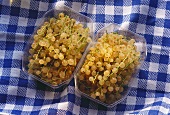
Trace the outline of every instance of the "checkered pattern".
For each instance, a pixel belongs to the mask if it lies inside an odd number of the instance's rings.
[[[110,115],[117,114],[115,115],[130,114],[140,114],[161,115],[170,113],[170,46],[170,0],[135,0],[131,1],[127,0],[83,0],[84,1],[76,0],[69,1],[45,0],[0,0],[0,112],[21,115],[35,115],[40,114],[44,115],[49,114],[67,115],[76,114],[87,115],[85,114],[94,115]],[[64,4],[89,17],[94,20],[94,30],[95,32],[110,23],[115,23],[119,24],[123,27],[141,35],[144,36],[147,42],[147,50],[148,52],[147,57],[143,64],[137,77],[134,81],[130,92],[126,99],[115,107],[109,108],[100,105],[81,96],[75,92],[74,85],[74,81],[72,80],[66,89],[61,88],[56,90],[51,89],[27,76],[21,69],[21,58],[23,54],[23,50],[30,36],[34,32],[35,27],[39,25],[40,20],[44,13],[54,7],[57,4]]]

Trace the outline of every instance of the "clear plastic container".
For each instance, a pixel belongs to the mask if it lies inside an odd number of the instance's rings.
[[[76,23],[80,23],[86,28],[87,26],[90,30],[90,32],[89,33],[91,38],[93,38],[93,21],[89,18],[79,13],[68,7],[64,5],[57,5],[54,9],[50,10],[44,14],[43,18],[41,19],[40,26],[36,27],[36,28],[29,41],[27,42],[24,52],[22,59],[22,70],[33,78],[53,88],[58,88],[64,85],[66,85],[70,82],[73,77],[73,73],[69,79],[63,82],[58,85],[54,86],[48,83],[36,76],[32,74],[29,74],[28,71],[28,56],[30,55],[29,52],[30,47],[31,49],[31,44],[32,44],[34,40],[33,36],[35,35],[37,31],[42,25],[42,24],[50,18],[54,17],[58,17],[59,12],[60,13],[63,13],[71,18],[75,19],[76,21]]]
[[[141,36],[134,33],[128,30],[126,30],[115,24],[110,24],[110,25],[98,31],[95,38],[95,42],[91,43],[87,48],[83,56],[78,65],[74,74],[75,82],[75,88],[76,92],[80,94],[82,96],[90,99],[98,103],[107,107],[112,107],[116,105],[125,99],[128,94],[130,90],[133,79],[136,77],[140,68],[140,66],[143,62],[146,56],[147,52],[146,47],[146,43],[145,39]],[[126,37],[127,37],[127,41],[129,38],[133,38],[135,40],[135,44],[137,47],[137,51],[141,52],[140,53],[140,58],[139,60],[140,64],[135,68],[135,72],[132,75],[130,80],[129,81],[128,86],[127,84],[124,88],[124,90],[121,94],[121,98],[117,100],[110,104],[105,103],[99,100],[100,99],[95,99],[91,97],[87,94],[86,94],[80,90],[78,85],[80,84],[78,82],[79,72],[85,61],[87,55],[89,51],[89,49],[97,43],[98,43],[97,40],[99,38],[106,32],[108,33],[115,32]]]

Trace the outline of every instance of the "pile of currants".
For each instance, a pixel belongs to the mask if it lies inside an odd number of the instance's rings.
[[[75,68],[81,58],[84,51],[87,45],[91,40],[89,32],[90,32],[89,28],[84,28],[82,24],[81,23],[77,23],[76,20],[71,18],[63,13],[60,13],[57,18],[51,18],[47,21],[43,23],[43,25],[39,28],[34,36],[34,40],[29,51],[30,57],[29,55],[28,73],[32,74],[38,77],[44,81],[52,85],[52,86],[56,86],[65,81],[69,79],[74,71]]]
[[[128,39],[124,36],[116,33],[104,33],[92,47],[90,47],[89,51],[86,56],[83,64],[77,74],[77,80],[78,87],[81,91],[95,99],[97,99],[105,103],[110,104],[121,98],[121,94],[124,90],[124,87],[127,86],[135,70],[135,69],[139,64],[140,56],[140,52],[138,52],[136,47],[134,43],[135,43],[135,39],[126,40]]]

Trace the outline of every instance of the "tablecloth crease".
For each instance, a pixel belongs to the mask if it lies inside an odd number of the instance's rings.
[[[165,115],[170,114],[170,1],[166,0],[106,0],[64,0],[0,0],[0,112],[19,115],[45,115],[47,114],[52,115],[56,114],[61,115],[81,114],[82,115],[111,115],[134,114]],[[33,79],[22,71],[22,63],[21,59],[27,41],[28,41],[36,26],[38,26],[43,15],[47,11],[53,8],[55,8],[56,4],[64,4],[89,17],[94,21],[94,31],[96,32],[110,23],[116,23],[123,27],[143,36],[147,42],[147,56],[142,66],[138,75],[133,82],[131,91],[125,100],[116,106],[111,108],[108,108],[82,97],[75,92],[74,83],[73,79],[65,90],[61,88],[56,90],[49,88]]]

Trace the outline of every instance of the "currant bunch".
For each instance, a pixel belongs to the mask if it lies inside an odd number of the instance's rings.
[[[135,40],[133,39],[128,40],[125,36],[114,33],[104,33],[102,37],[98,38],[98,41],[91,47],[90,47],[89,51],[86,56],[85,60],[79,72],[77,73],[78,77],[78,86],[81,91],[89,95],[93,98],[97,99],[103,102],[108,104],[112,103],[121,98],[121,95],[125,88],[128,84],[136,68],[139,63],[140,56],[140,52],[138,52],[136,47],[135,44]]]
[[[89,28],[85,28],[81,23],[76,22],[76,20],[72,18],[71,18],[63,13],[60,13],[57,18],[51,18],[47,21],[43,23],[43,25],[39,28],[34,36],[34,40],[29,51],[30,56],[29,57],[28,72],[38,77],[46,82],[51,84],[55,86],[69,79],[71,76],[77,64],[81,58],[84,51],[88,43],[91,41]]]

